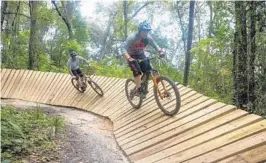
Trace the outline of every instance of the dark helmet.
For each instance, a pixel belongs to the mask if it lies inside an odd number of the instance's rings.
[[[141,31],[150,31],[151,29],[151,28],[150,24],[146,21],[142,22],[141,22],[138,27],[138,30]]]
[[[73,56],[77,56],[77,54],[74,50],[70,52],[70,56],[73,57]]]

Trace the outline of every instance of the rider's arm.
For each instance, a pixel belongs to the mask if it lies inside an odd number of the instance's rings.
[[[158,53],[161,49],[156,43],[150,35],[148,35],[149,44],[154,48],[155,48]]]
[[[67,63],[68,70],[71,76],[74,76],[71,70],[71,61],[69,59]]]
[[[87,60],[84,58],[80,56],[77,56],[78,59],[82,60],[88,64],[89,64],[88,60]]]
[[[124,43],[123,42],[122,49],[121,50],[124,57],[128,62],[129,58],[131,58],[129,54],[128,55],[128,50],[129,48],[132,44],[136,38],[136,34],[134,33],[130,35],[129,35]]]

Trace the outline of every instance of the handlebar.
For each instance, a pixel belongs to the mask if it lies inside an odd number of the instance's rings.
[[[135,59],[139,62],[142,62],[146,60],[151,60],[159,58],[159,59],[164,58],[158,55],[157,56],[151,57],[147,57],[144,59]]]

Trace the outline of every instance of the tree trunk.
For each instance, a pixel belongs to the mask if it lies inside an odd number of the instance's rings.
[[[184,51],[188,50],[187,49],[186,43],[187,41],[185,35],[186,34],[185,25],[182,20],[183,17],[180,12],[180,8],[178,6],[179,1],[175,2],[177,3],[177,12],[179,20],[180,26],[181,26],[182,38]]]
[[[1,31],[3,31],[3,25],[5,17],[5,15],[7,7],[7,1],[2,1],[1,4]]]
[[[210,9],[210,17],[209,30],[209,37],[213,36],[212,35],[213,21],[213,10],[212,1],[207,1],[207,3]]]
[[[246,3],[237,1],[235,2],[236,22],[236,41],[235,45],[237,50],[236,61],[237,70],[235,80],[235,89],[236,87],[235,94],[235,101],[237,106],[243,108],[247,108],[248,102],[248,77],[247,66],[246,68],[248,62],[247,49],[247,40],[246,19]]]
[[[74,38],[74,37],[71,24],[69,20],[68,13],[67,15],[65,3],[64,1],[61,1],[62,7],[63,5],[64,13],[63,11],[64,15],[63,16],[57,5],[55,1],[53,0],[52,1],[53,5],[54,5],[56,10],[58,14],[62,19],[65,23],[67,27],[69,35],[69,40],[73,40]]]
[[[127,31],[128,17],[127,18],[128,10],[128,4],[126,0],[124,1],[123,2],[123,8],[124,22],[124,37],[126,40],[128,33],[127,35]]]
[[[190,52],[192,45],[193,28],[194,18],[194,13],[195,1],[193,0],[191,0],[190,3],[189,17],[188,34],[187,46],[186,57],[185,69],[184,76],[184,85],[187,86],[188,82],[189,71],[190,67],[190,60],[191,56]]]
[[[114,12],[116,13],[109,13],[112,14],[109,18],[108,24],[106,29],[102,40],[100,54],[99,59],[103,59],[105,55],[104,56],[107,42],[107,39],[110,34],[110,30],[112,25],[115,20],[116,14],[118,13]]]
[[[257,2],[251,1],[250,2],[250,38],[250,51],[249,68],[249,92],[248,97],[250,110],[254,111],[255,109],[255,102],[256,98],[255,91],[255,74],[254,76],[255,70],[255,63],[254,65],[256,54],[256,42],[255,38],[256,32],[256,21],[255,23],[256,17],[256,8],[255,3]]]
[[[30,15],[31,19],[30,24],[30,31],[29,48],[29,60],[28,69],[33,70],[39,65],[35,64],[38,63],[37,44],[37,33],[37,9],[38,1],[30,1],[29,3],[30,11]]]

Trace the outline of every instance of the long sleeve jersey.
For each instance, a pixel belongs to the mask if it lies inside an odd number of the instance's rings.
[[[130,55],[134,55],[143,54],[146,47],[149,44],[158,51],[160,48],[155,42],[151,36],[149,34],[146,39],[142,39],[139,34],[140,33],[136,32],[127,37],[126,41],[123,43],[122,48],[122,54],[125,54],[126,52]]]

